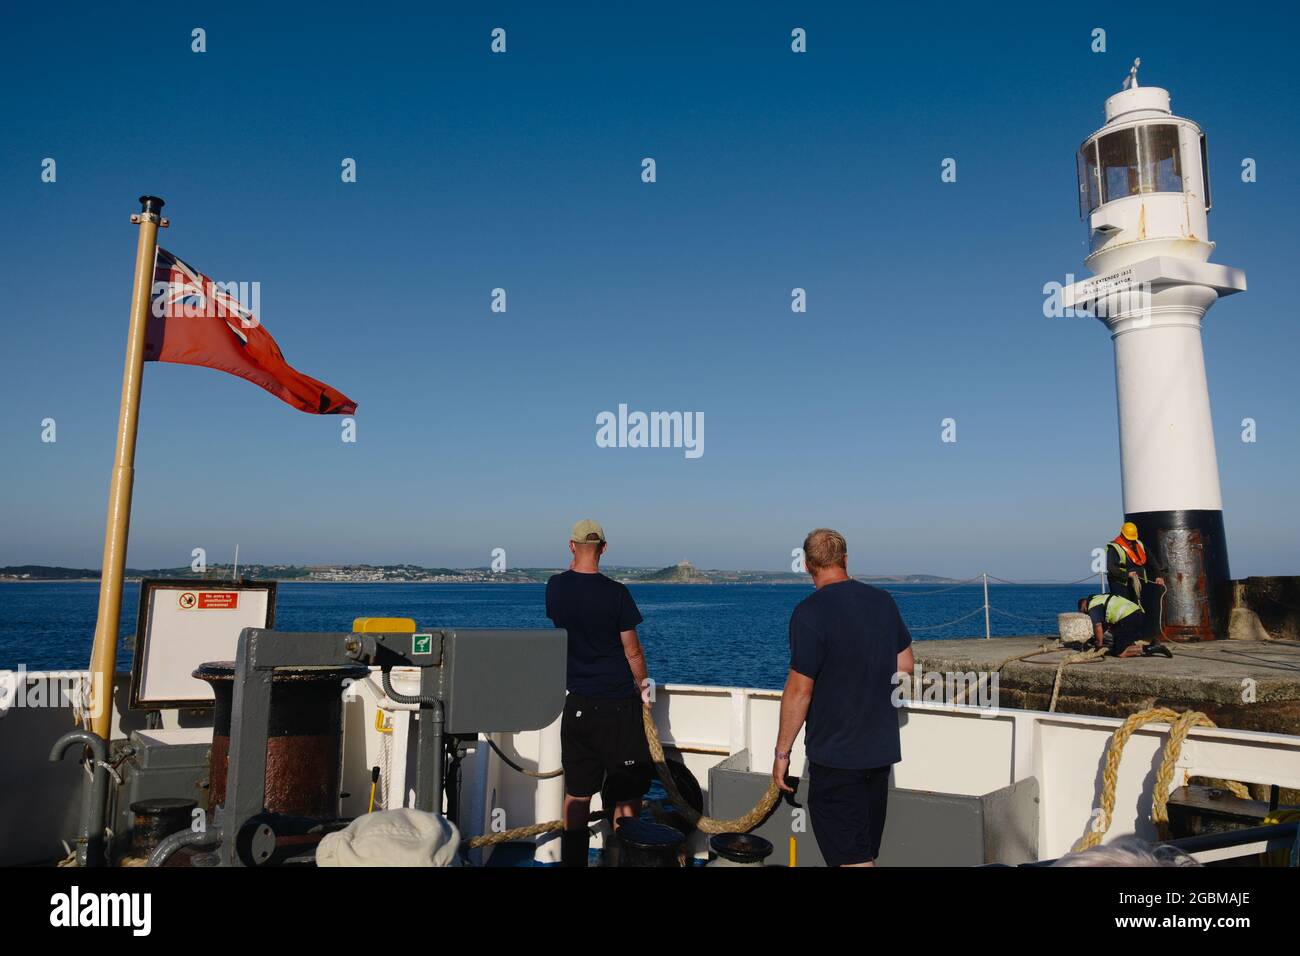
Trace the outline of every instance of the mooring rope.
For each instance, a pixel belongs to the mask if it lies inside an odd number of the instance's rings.
[[[562,820],[556,820],[473,837],[465,841],[465,846],[470,849],[510,842],[520,841],[551,832],[562,830],[564,825]],[[602,818],[604,813],[597,811],[589,815],[588,822],[593,822]]]
[[[1054,647],[1044,642],[1037,650],[1008,658],[999,663],[992,672],[980,678],[973,687],[966,683],[954,699],[954,706],[963,704],[969,692],[978,688],[993,674],[998,674],[1008,665],[1015,662],[1023,662],[1033,664],[1049,664],[1054,663],[1049,661],[1033,661],[1028,659],[1041,655],[1070,649],[1058,642]],[[1065,667],[1078,663],[1088,663],[1100,660],[1107,653],[1105,648],[1096,648],[1071,654],[1058,663],[1048,712],[1054,712],[1058,702]]]
[[[1152,797],[1151,817],[1161,840],[1168,839],[1168,798],[1178,757],[1185,739],[1193,727],[1217,727],[1207,715],[1199,711],[1178,712],[1167,708],[1151,708],[1131,714],[1114,733],[1109,745],[1103,770],[1103,784],[1100,803],[1101,813],[1092,829],[1073,848],[1075,852],[1098,846],[1111,824],[1115,805],[1119,767],[1125,745],[1137,729],[1148,723],[1170,723],[1170,735],[1164,746],[1163,758],[1157,772]],[[1249,792],[1241,782],[1225,781],[1227,788],[1238,798],[1249,799]]]
[[[989,674],[977,681],[975,687],[965,683],[961,690],[955,697],[953,703],[958,706],[963,704],[969,692],[982,686],[985,680],[990,678],[994,674],[999,674],[1008,664],[1026,659],[1044,653],[1050,652],[1052,648],[1045,642],[1041,647],[1028,653],[1008,658],[1004,660]]]
[[[693,808],[682,798],[667,764],[663,749],[653,717],[649,708],[643,708],[643,723],[652,761],[662,784],[677,810],[694,826],[702,832],[713,834],[735,832],[746,833],[761,823],[769,814],[779,799],[780,791],[775,781],[770,781],[766,790],[754,808],[742,816],[727,820],[720,820],[704,816]]]
[[[1048,712],[1054,712],[1057,705],[1065,668],[1070,665],[1080,663],[1088,663],[1100,660],[1107,652],[1107,648],[1094,648],[1084,651],[1075,653],[1064,659],[1058,665],[1054,681],[1053,689]],[[1049,663],[1047,662],[1030,662],[1034,663]]]

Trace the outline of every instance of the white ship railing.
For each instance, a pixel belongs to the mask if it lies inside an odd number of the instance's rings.
[[[895,787],[979,796],[1031,777],[1039,784],[1038,855],[1044,859],[1067,853],[1093,823],[1101,786],[1101,766],[1118,719],[1054,713],[908,702],[899,711],[904,759],[893,769]],[[51,861],[64,855],[63,842],[75,834],[83,771],[72,759],[56,764],[47,759],[52,742],[74,726],[73,707],[11,707],[0,711],[0,865]],[[686,685],[659,686],[654,713],[666,751],[690,768],[707,797],[709,768],[727,757],[748,749],[757,773],[769,769],[779,718],[780,693],[774,690]],[[390,801],[405,803],[413,767],[409,754],[411,712],[399,706],[380,707],[381,694],[370,681],[350,687],[345,702],[342,814],[349,817],[366,811],[371,766],[388,766]],[[473,750],[463,763],[460,820],[465,837],[559,818],[563,795],[563,779],[537,780],[512,770],[485,746]],[[1173,787],[1199,776],[1300,789],[1300,736],[1194,727],[1181,750]],[[1169,728],[1150,724],[1136,731],[1125,750],[1119,773],[1114,819],[1107,838],[1134,832],[1150,840],[1157,836],[1150,821],[1152,787]],[[496,735],[495,741],[525,768],[546,771],[559,767],[559,720],[542,731]],[[176,712],[164,711],[156,738],[193,741],[199,729],[179,727]],[[114,708],[114,738],[144,727],[144,715]],[[542,837],[534,852],[538,863],[558,860],[558,841]],[[801,737],[796,744],[790,772],[800,775],[804,764]],[[703,838],[696,835],[688,848],[702,854]],[[27,672],[27,682],[45,678],[41,672]],[[127,688],[118,684],[115,700],[124,700]],[[376,711],[391,734],[377,730]],[[394,683],[403,690],[400,668]]]

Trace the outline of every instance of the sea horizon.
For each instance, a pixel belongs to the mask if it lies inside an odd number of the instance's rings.
[[[638,628],[651,668],[657,682],[780,688],[787,672],[789,613],[813,588],[809,581],[801,587],[790,584],[721,585],[628,584],[644,619]],[[545,583],[445,584],[436,587],[382,582],[278,582],[274,627],[279,630],[337,632],[350,630],[355,617],[376,616],[413,617],[421,627],[550,628],[544,606]],[[98,602],[98,581],[13,582],[0,592],[0,670],[24,666],[29,670],[84,669],[89,659]],[[893,595],[916,641],[983,638],[985,617],[982,582],[936,587],[902,584],[883,588]],[[1056,635],[1056,614],[1068,610],[1089,589],[1083,585],[1001,584],[995,590],[991,581],[989,604],[990,637]],[[129,670],[136,631],[139,582],[127,582],[124,588],[117,669]]]

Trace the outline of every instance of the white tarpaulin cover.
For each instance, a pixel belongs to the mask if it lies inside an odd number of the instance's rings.
[[[430,867],[449,866],[455,863],[460,837],[457,827],[441,815],[407,808],[370,813],[357,818],[343,830],[325,835],[316,850],[317,866],[356,867]]]

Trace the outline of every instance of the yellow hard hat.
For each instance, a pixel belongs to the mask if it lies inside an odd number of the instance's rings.
[[[1139,536],[1137,526],[1132,522],[1126,522],[1122,525],[1121,532],[1122,536],[1127,540],[1132,541],[1137,540]]]

